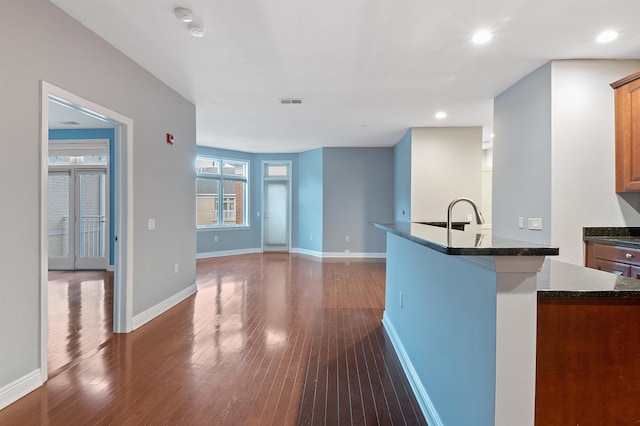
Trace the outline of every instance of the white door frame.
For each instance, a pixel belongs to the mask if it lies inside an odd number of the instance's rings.
[[[265,232],[265,222],[266,218],[265,211],[265,186],[267,181],[279,181],[288,183],[287,188],[287,252],[291,252],[292,236],[292,175],[293,173],[291,160],[263,160],[261,166],[261,198],[262,202],[261,233],[261,246],[263,253],[265,249],[265,240],[264,236]],[[286,165],[288,169],[288,176],[266,177],[266,165]]]
[[[112,220],[115,226],[114,293],[114,303],[113,330],[117,333],[126,333],[132,331],[133,240],[132,229],[133,217],[133,120],[114,111],[94,103],[45,81],[41,81],[41,94],[40,207],[40,334],[41,347],[40,362],[41,379],[44,384],[48,378],[47,358],[48,344],[48,218],[47,181],[48,175],[49,101],[52,100],[71,107],[115,125],[115,151],[114,192],[115,216]]]

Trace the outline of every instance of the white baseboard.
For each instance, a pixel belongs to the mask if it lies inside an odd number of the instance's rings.
[[[43,384],[41,370],[37,369],[30,373],[1,388],[0,389],[0,410],[13,403],[39,387]]]
[[[325,258],[356,258],[360,259],[367,258],[386,258],[386,253],[353,252],[321,252],[309,250],[301,248],[294,248],[289,252],[294,253],[298,253],[316,257]]]
[[[432,426],[443,426],[444,424],[441,419],[414,367],[394,327],[387,315],[384,312],[382,323],[391,341],[412,389],[419,405],[423,413],[428,424]]]
[[[190,296],[197,292],[197,285],[195,283],[171,297],[133,317],[133,331],[170,309]]]
[[[237,255],[257,253],[261,253],[263,249],[259,248],[253,248],[249,249],[230,250],[213,252],[197,253],[196,258],[199,259],[220,257]]]
[[[357,258],[361,259],[366,258],[378,259],[382,258],[382,259],[386,258],[386,253],[362,252],[323,252],[322,255],[323,258]]]
[[[300,248],[291,248],[289,252],[292,253],[298,253],[320,258],[356,258],[360,259],[367,258],[383,259],[386,258],[386,253],[354,252],[321,252]],[[258,253],[262,253],[262,248],[253,248],[251,249],[230,250],[224,251],[214,252],[198,253],[196,257],[198,259],[210,258],[237,255]]]
[[[315,251],[302,248],[292,248],[289,252],[294,253],[302,254],[310,256],[322,258],[322,252]]]

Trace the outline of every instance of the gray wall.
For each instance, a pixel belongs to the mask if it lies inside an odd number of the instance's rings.
[[[344,253],[347,249],[352,253],[386,253],[386,235],[368,222],[373,221],[390,221],[393,217],[393,148],[323,148],[323,191],[324,195],[323,208],[323,252],[336,253]],[[351,240],[346,242],[346,236]]]
[[[524,78],[496,98],[494,117],[494,174],[493,184],[494,234],[520,240],[550,244],[560,247],[559,260],[579,265],[584,265],[583,227],[640,226],[640,193],[615,194],[615,153],[614,92],[608,84],[640,69],[640,60],[568,60],[550,62]],[[528,217],[543,217],[543,231],[526,230]],[[525,228],[519,230],[517,220],[520,215],[525,219]]]
[[[195,197],[193,161],[195,157],[195,107],[139,66],[46,0],[22,0],[4,8],[0,16],[0,114],[4,141],[2,166],[0,170],[0,371],[0,388],[40,368],[40,231],[39,226],[40,194],[40,80],[44,80],[133,119],[134,221],[132,228],[134,268],[133,287],[133,314],[138,314],[195,283]],[[164,142],[167,131],[175,135],[176,145],[170,146]],[[147,231],[147,218],[156,218],[157,230]],[[180,263],[180,274],[173,274],[174,263]]]
[[[527,76],[494,99],[494,129],[492,209],[493,215],[493,235],[520,240],[549,244],[551,240],[551,101],[551,66],[549,62]],[[528,217],[543,218],[543,231],[528,231],[526,221]],[[518,229],[518,220],[521,216],[525,218],[525,229]]]
[[[412,132],[410,128],[400,141],[398,141],[394,147],[394,184],[393,188],[394,194],[394,221],[409,221],[411,217],[411,142]]]

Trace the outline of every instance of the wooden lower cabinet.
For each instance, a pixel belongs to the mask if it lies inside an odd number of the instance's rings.
[[[640,277],[640,250],[625,247],[586,242],[586,253],[585,266],[591,268],[613,273],[622,276],[636,278]]]
[[[540,426],[559,425],[636,425],[640,417],[640,299],[616,298],[558,298],[538,297],[537,358],[535,424]]]

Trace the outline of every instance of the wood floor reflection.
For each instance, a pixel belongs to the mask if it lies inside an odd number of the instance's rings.
[[[110,322],[91,331],[84,320],[63,326],[73,335],[80,324],[80,335],[68,339],[61,356],[50,355],[50,370],[55,372],[46,385],[0,412],[0,425],[137,424],[248,425],[426,424],[422,416],[390,343],[380,324],[384,303],[384,263],[359,261],[320,261],[296,255],[276,254],[256,254],[213,259],[199,260],[197,266],[198,293],[129,335],[112,335]],[[112,311],[106,308],[88,309],[100,312]],[[99,291],[109,300],[108,291]],[[89,344],[88,335],[96,339]]]

